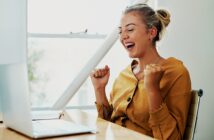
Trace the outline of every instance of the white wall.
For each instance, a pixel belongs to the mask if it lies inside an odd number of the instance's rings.
[[[26,61],[26,28],[27,30],[26,17],[27,13],[26,12],[27,9],[26,4],[26,0],[0,0],[0,68],[3,66],[7,66],[2,64],[8,64],[24,62]],[[1,94],[2,90],[0,88],[0,121],[1,119]],[[0,79],[0,83],[5,81],[4,80],[1,76]]]
[[[195,136],[195,140],[208,140],[213,139],[214,135],[213,131],[214,129],[214,120],[213,122],[214,114],[214,110],[212,106],[214,106],[214,93],[213,95],[214,89],[214,51],[214,14],[214,7],[213,9],[214,1],[212,0],[190,0],[186,1],[182,0],[173,0],[167,1],[163,0],[159,0],[158,5],[169,10],[172,16],[171,20],[172,20],[162,41],[160,44],[161,45],[159,49],[162,55],[167,56],[174,56],[182,60],[183,60],[190,72],[191,77],[192,81],[192,89],[198,89],[200,88],[204,90],[204,95],[202,96],[199,115],[198,123],[196,132]]]

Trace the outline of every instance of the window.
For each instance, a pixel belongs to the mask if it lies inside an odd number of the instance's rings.
[[[91,1],[82,0],[28,0],[28,68],[29,74],[31,101],[33,107],[51,107],[62,94],[78,73],[85,65],[87,62],[94,54],[101,45],[107,35],[119,21],[122,12],[127,2],[123,0],[89,0]],[[122,68],[123,69],[130,61],[125,51],[119,47],[122,47],[118,41],[100,63],[99,66],[102,67],[107,64],[111,67],[111,75],[107,89],[107,93],[109,93],[114,79]],[[87,106],[94,105],[95,97],[92,85],[90,79],[88,78],[70,101],[69,106]]]
[[[119,22],[122,11],[124,9],[128,2],[132,3],[132,0],[73,0],[28,0],[28,63],[29,79],[30,83],[29,86],[31,97],[32,107],[52,107],[53,105],[64,92],[80,71],[99,48],[103,42],[105,38]],[[109,95],[114,80],[122,69],[128,65],[131,61],[127,56],[125,50],[121,49],[121,45],[118,40],[110,51],[106,55],[98,65],[98,67],[102,67],[107,64],[110,68],[111,74],[106,91]],[[95,97],[92,84],[89,77],[69,102],[68,106],[94,106]],[[157,0],[151,0],[147,2],[155,8],[157,7]]]

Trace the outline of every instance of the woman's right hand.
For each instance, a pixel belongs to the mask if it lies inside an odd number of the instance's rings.
[[[109,79],[110,74],[110,70],[108,66],[106,65],[104,68],[96,69],[92,71],[90,75],[91,79],[93,85],[95,90],[101,89],[106,87],[107,84]]]

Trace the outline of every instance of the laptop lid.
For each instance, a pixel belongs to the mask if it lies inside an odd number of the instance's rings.
[[[4,124],[8,127],[23,133],[27,135],[32,135],[32,129],[31,112],[29,100],[30,99],[28,93],[28,83],[27,68],[26,63],[16,63],[14,64],[10,64],[0,65],[0,78],[1,76],[0,84],[2,105],[3,119]]]
[[[1,76],[0,85],[2,99],[2,103],[3,121],[6,127],[8,127],[33,138],[40,138],[58,136],[74,134],[87,133],[92,133],[96,132],[95,128],[85,126],[58,119],[53,120],[53,119],[49,120],[37,121],[32,121],[32,117],[30,104],[30,100],[28,90],[28,82],[27,67],[25,63],[15,63],[17,64],[0,65],[0,78]],[[36,128],[36,124],[40,124],[44,124],[37,127]],[[52,129],[54,125],[56,129]],[[50,128],[45,130],[43,128]],[[37,128],[41,128],[43,129],[35,129]]]

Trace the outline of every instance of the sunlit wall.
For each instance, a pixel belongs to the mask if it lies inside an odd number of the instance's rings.
[[[160,44],[159,50],[165,57],[174,56],[184,61],[184,63],[187,67],[189,69],[192,81],[192,89],[198,89],[200,88],[204,90],[204,95],[202,96],[200,108],[197,128],[195,136],[195,140],[209,140],[213,139],[214,135],[213,131],[214,127],[214,120],[213,122],[214,114],[214,110],[212,109],[214,96],[213,82],[214,76],[213,71],[214,73],[214,46],[213,42],[214,38],[213,34],[214,30],[214,17],[213,15],[214,11],[213,7],[214,1],[210,0],[206,0],[200,1],[196,0],[190,0],[186,1],[182,0],[178,1],[172,0],[168,1],[162,0],[158,1],[159,6],[170,10],[172,18],[170,19],[172,20],[162,41]]]

